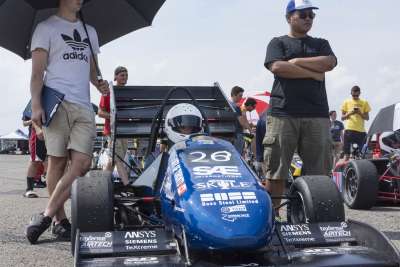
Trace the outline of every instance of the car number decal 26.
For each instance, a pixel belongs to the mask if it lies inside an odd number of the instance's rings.
[[[226,162],[231,160],[231,158],[232,154],[230,152],[226,151],[219,151],[215,152],[210,155],[210,158],[207,158],[207,153],[205,153],[201,151],[195,151],[188,154],[197,158],[192,159],[191,162],[196,162],[207,163],[211,161],[220,162]]]

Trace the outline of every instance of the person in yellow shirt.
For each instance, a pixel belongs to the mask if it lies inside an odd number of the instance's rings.
[[[345,121],[344,144],[343,149],[345,156],[345,160],[349,160],[350,150],[351,144],[356,143],[360,150],[365,142],[366,135],[365,124],[364,126],[366,120],[369,120],[369,113],[371,109],[367,101],[360,98],[361,91],[359,86],[353,86],[351,90],[352,99],[346,99],[342,105],[341,109],[342,111],[342,120]]]

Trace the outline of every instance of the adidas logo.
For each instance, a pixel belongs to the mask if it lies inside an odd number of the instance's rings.
[[[78,31],[75,29],[73,33],[73,37],[71,37],[65,34],[61,34],[61,36],[67,45],[71,47],[74,51],[75,52],[67,53],[63,54],[63,59],[65,60],[74,59],[83,60],[88,63],[88,57],[81,51],[84,51],[89,45],[89,39],[87,38],[83,40],[82,39]]]

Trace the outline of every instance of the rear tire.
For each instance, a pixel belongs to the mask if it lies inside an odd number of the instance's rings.
[[[314,223],[323,222],[344,221],[345,219],[344,205],[339,191],[336,186],[330,178],[326,176],[302,176],[295,179],[289,191],[289,196],[293,197],[288,207],[288,221],[295,224],[298,223]]]
[[[111,181],[111,173],[103,171],[89,171],[85,177],[79,177],[73,182],[71,193],[71,244],[72,254],[74,254],[75,248],[75,239],[77,228],[80,232],[113,231],[114,215],[113,190],[113,185]]]
[[[375,166],[371,161],[367,160],[356,160],[350,162],[345,170],[344,175],[344,180],[343,197],[344,201],[349,208],[356,209],[369,209],[375,205],[377,197],[378,191],[378,185],[379,183],[377,170]]]

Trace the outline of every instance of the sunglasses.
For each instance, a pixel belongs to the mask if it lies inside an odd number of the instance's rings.
[[[310,11],[306,12],[308,11],[298,11],[298,15],[300,19],[304,19],[303,20],[307,18],[307,17],[311,19],[314,19],[316,15],[314,12]]]

